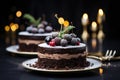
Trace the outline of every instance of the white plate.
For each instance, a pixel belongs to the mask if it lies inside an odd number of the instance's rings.
[[[88,60],[90,62],[90,66],[80,69],[76,69],[62,70],[56,70],[46,69],[36,68],[29,66],[34,64],[35,64],[35,63],[37,60],[37,58],[33,58],[35,59],[30,59],[23,62],[22,65],[24,68],[31,70],[38,71],[51,72],[69,72],[80,71],[84,71],[89,70],[96,69],[102,66],[102,62],[98,60],[91,58],[87,58],[87,62]],[[31,65],[28,65],[29,64]]]
[[[16,50],[20,47],[17,45],[13,45],[8,47],[7,46],[6,51],[17,54],[21,54],[30,55],[37,55],[37,52],[25,52]]]

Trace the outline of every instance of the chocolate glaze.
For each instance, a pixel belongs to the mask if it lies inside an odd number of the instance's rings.
[[[60,48],[62,49],[56,48],[48,48],[40,47],[39,45],[38,50],[39,52],[45,54],[43,53],[53,54],[57,53],[58,54],[63,54],[67,53],[71,54],[84,53],[86,51],[86,47],[72,48],[64,49],[66,48]]]
[[[19,35],[19,37],[17,38],[22,39],[35,40],[44,40],[46,36],[36,36],[38,37],[34,36],[30,36],[24,35]]]

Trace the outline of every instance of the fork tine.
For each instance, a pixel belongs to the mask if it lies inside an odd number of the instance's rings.
[[[109,50],[107,50],[105,56],[106,58],[108,56]]]
[[[110,58],[111,56],[113,51],[111,49],[108,55]]]
[[[114,57],[116,53],[116,50],[114,51],[112,56]]]

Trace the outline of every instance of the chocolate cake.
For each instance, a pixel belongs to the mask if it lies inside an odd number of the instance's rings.
[[[18,33],[18,40],[19,50],[18,48],[19,51],[30,52],[37,52],[37,47],[39,46],[36,46],[40,43],[43,43],[46,36],[52,35],[53,32],[54,34],[53,30],[53,26],[49,25],[47,21],[45,20],[41,20],[41,18],[39,18],[36,20],[32,15],[28,14],[24,14],[23,17],[24,18],[30,21],[28,22],[30,23],[27,27],[26,25],[26,30],[22,31]]]
[[[68,21],[64,21],[64,20],[61,16],[59,19],[57,15],[55,15],[58,20],[58,21],[61,25],[61,27],[59,33],[56,35],[48,36],[45,38],[45,42],[40,44],[38,44],[38,60],[34,66],[35,67],[45,69],[51,69],[55,70],[55,69],[59,70],[63,69],[67,70],[65,69],[77,69],[84,68],[90,65],[89,64],[89,63],[86,58],[87,57],[86,44],[82,43],[81,39],[74,33],[72,32],[74,31],[70,32],[70,31],[76,27],[72,25],[71,24],[70,26]]]
[[[39,43],[43,43],[46,36],[52,35],[52,34],[56,32],[46,33],[41,33],[43,34],[35,33],[37,34],[26,32],[28,31],[21,31],[20,33],[19,31],[18,37],[18,41],[19,49],[17,50],[21,51],[32,52],[37,52],[37,48]]]
[[[46,43],[41,43],[43,44],[39,44],[38,47],[38,60],[36,64],[36,67],[40,68],[51,69],[78,69],[83,68],[89,66],[89,62],[87,62],[86,58],[87,54],[86,49],[86,45],[84,43],[80,43],[80,45],[72,46],[70,45],[65,47],[59,46],[54,46],[54,47],[49,45]]]

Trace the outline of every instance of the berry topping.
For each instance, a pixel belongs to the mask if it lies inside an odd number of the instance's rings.
[[[48,45],[49,43],[52,39],[52,37],[51,36],[47,36],[45,39],[45,41]]]
[[[72,37],[70,34],[64,34],[63,37],[65,39],[69,42],[71,41]]]
[[[74,33],[70,33],[71,36],[75,38],[78,36]]]
[[[46,26],[45,30],[47,31],[45,32],[50,32],[54,29],[50,26]]]
[[[39,28],[38,31],[38,33],[44,33],[46,31],[42,28]]]
[[[26,31],[31,32],[32,32],[33,26],[31,25],[32,26],[28,26],[26,29]]]
[[[38,33],[38,29],[35,27],[32,28],[32,33]]]
[[[55,38],[55,43],[57,46],[60,45],[61,39],[60,37],[55,37],[54,40]]]
[[[41,22],[38,26],[38,28],[44,28],[45,27]]]
[[[60,45],[63,46],[67,46],[68,45],[68,41],[65,39],[61,39]]]
[[[79,41],[78,40],[77,38],[72,38],[71,43],[71,45],[77,45]]]
[[[52,35],[53,38],[58,37],[58,32],[54,33]]]
[[[50,41],[49,44],[51,46],[55,46],[55,42],[54,41]]]

